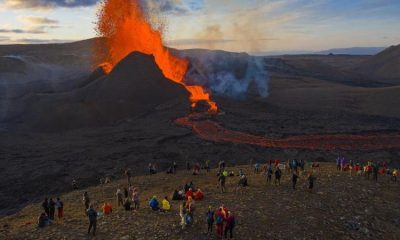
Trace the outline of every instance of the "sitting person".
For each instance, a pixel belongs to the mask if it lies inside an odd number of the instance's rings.
[[[190,189],[186,192],[186,199],[190,198],[189,197],[193,198],[193,192],[192,188],[188,188]]]
[[[109,215],[112,211],[112,206],[111,204],[106,202],[106,203],[103,204],[102,209],[104,215]]]
[[[235,176],[234,171],[230,171],[229,174],[230,178],[231,177]]]
[[[201,172],[200,171],[201,168],[199,163],[196,163],[193,170],[193,175],[197,175]]]
[[[242,175],[240,178],[238,185],[244,187],[248,186],[247,178],[246,175]]]
[[[166,195],[162,202],[162,209],[165,211],[169,211],[171,208],[169,200],[168,202],[168,198]]]
[[[184,200],[184,196],[181,196],[183,195],[179,192],[177,191],[179,190],[174,190],[174,192],[172,196],[172,200]]]
[[[42,228],[49,225],[51,223],[50,220],[46,214],[47,213],[43,213],[38,217],[38,221],[37,223],[39,228]]]
[[[149,202],[149,206],[150,206],[152,210],[157,211],[159,211],[160,210],[159,205],[159,203],[156,196],[153,196],[151,200]]]
[[[194,194],[194,199],[197,200],[202,200],[204,198],[204,194],[199,188]]]
[[[173,168],[171,167],[169,167],[166,172],[168,174],[173,174]]]

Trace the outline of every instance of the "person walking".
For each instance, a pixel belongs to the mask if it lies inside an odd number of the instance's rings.
[[[88,211],[87,209],[87,214],[89,221],[88,233],[89,235],[92,229],[93,229],[93,236],[95,236],[96,229],[97,225],[97,215],[98,215],[96,210],[94,209],[92,204],[90,204],[89,207]]]
[[[63,202],[61,201],[59,197],[58,197],[56,202],[57,214],[59,219],[63,218],[64,214],[63,206]]]
[[[224,237],[227,238],[227,234],[229,231],[230,235],[230,239],[234,238],[233,237],[233,230],[235,226],[236,222],[235,218],[231,211],[228,211],[226,220],[226,224],[224,233]]]

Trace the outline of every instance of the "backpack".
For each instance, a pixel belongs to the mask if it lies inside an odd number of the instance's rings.
[[[222,223],[223,219],[221,215],[217,215],[219,216],[216,216],[216,223],[218,224]]]

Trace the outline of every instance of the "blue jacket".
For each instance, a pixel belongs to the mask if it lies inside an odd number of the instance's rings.
[[[159,203],[156,198],[152,198],[149,203],[149,205],[152,209],[156,209],[159,208]]]

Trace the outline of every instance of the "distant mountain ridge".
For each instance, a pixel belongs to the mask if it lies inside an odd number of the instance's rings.
[[[386,47],[352,47],[350,48],[335,48],[326,50],[318,51],[295,51],[297,50],[289,51],[274,51],[258,52],[254,52],[248,53],[255,56],[269,56],[290,55],[326,55],[330,54],[341,55],[375,55],[386,49]]]

